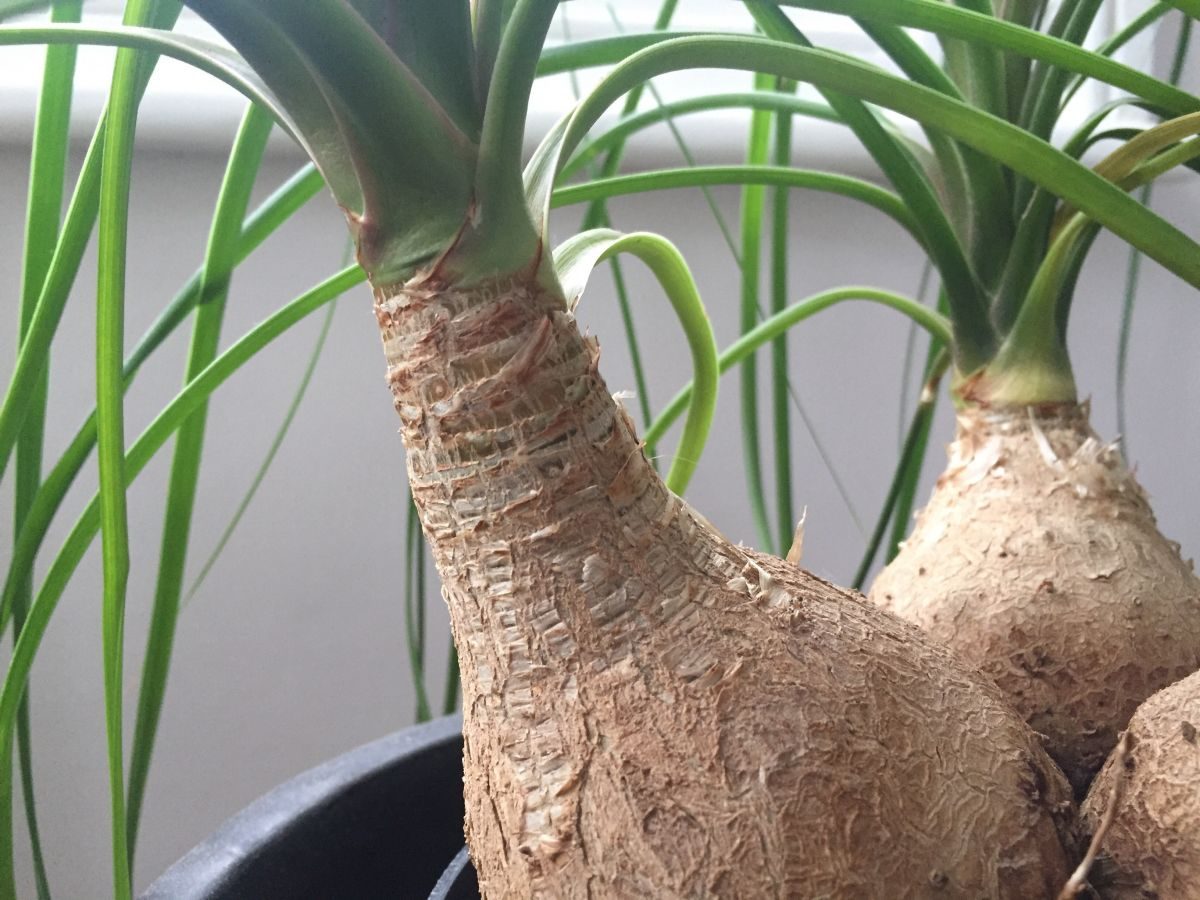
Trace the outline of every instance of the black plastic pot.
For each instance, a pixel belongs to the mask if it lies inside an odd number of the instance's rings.
[[[315,898],[476,900],[478,894],[473,870],[463,848],[463,817],[460,718],[450,717],[405,730],[340,756],[285,783],[243,810],[156,880],[142,896],[142,900],[297,900]]]

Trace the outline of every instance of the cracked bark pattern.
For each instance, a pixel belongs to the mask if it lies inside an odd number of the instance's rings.
[[[1133,744],[1125,769],[1125,790],[1091,880],[1104,900],[1200,900],[1200,727],[1200,671],[1152,696],[1136,712],[1128,726]],[[1120,776],[1114,758],[1100,771],[1082,808],[1082,822],[1090,832],[1098,826],[1115,779]]]
[[[597,374],[598,346],[581,335],[560,298],[520,281],[459,292],[427,277],[375,292],[391,387],[402,424],[412,490],[443,582],[462,670],[467,838],[487,900],[603,898],[1033,898],[1052,895],[1069,871],[1062,833],[1072,816],[1068,785],[1000,694],[912,628],[853,595],[783,562],[729,544],[705,519],[668,491],[644,457],[632,424]]]
[[[1200,582],[1175,545],[1160,534],[1144,493],[1114,447],[1103,444],[1089,427],[1086,407],[1073,405],[1040,411],[971,409],[961,412],[948,466],[897,558],[879,575],[869,594],[876,603],[925,629],[995,680],[1034,729],[1048,737],[1048,749],[1081,795],[1139,704],[1156,691],[1200,668]]]

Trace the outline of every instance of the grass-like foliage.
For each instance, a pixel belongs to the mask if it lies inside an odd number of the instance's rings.
[[[992,403],[1037,405],[1076,399],[1065,335],[1076,281],[1098,230],[1106,228],[1189,284],[1200,288],[1200,245],[1149,209],[1150,186],[1162,173],[1200,160],[1200,99],[1176,86],[1198,0],[1158,2],[1096,47],[1084,47],[1103,6],[1100,0],[1063,0],[1052,17],[1037,0],[745,0],[745,31],[711,35],[670,30],[677,2],[664,2],[651,32],[543,47],[558,0],[187,0],[232,46],[217,47],[174,30],[183,5],[172,0],[130,0],[122,26],[80,24],[81,0],[0,0],[0,45],[48,44],[33,142],[17,324],[18,354],[0,402],[0,475],[14,484],[12,550],[0,604],[0,626],[14,641],[0,693],[0,896],[15,895],[14,747],[39,897],[51,897],[33,790],[34,749],[25,694],[38,648],[69,579],[98,534],[102,548],[104,681],[115,897],[131,897],[130,873],[185,583],[210,394],[289,328],[361,282],[398,283],[422,266],[438,265],[462,279],[484,278],[530,261],[573,302],[598,264],[611,262],[634,364],[648,455],[686,413],[667,481],[682,494],[704,449],[721,373],[738,368],[749,502],[764,548],[786,553],[795,525],[790,446],[799,399],[788,379],[787,333],[807,318],[844,301],[867,301],[905,314],[930,336],[920,396],[857,579],[860,585],[882,546],[893,550],[909,519],[942,375],[951,370],[959,397]],[[140,102],[159,56],[178,58],[233,86],[249,99],[196,270],[138,346],[124,345],[124,301],[131,164]],[[937,308],[874,286],[849,286],[789,300],[789,210],[812,190],[839,196],[898,222],[928,259],[940,290]],[[634,192],[740,185],[741,221],[730,229],[713,206],[741,274],[740,336],[719,351],[701,297],[678,250],[662,236],[616,230],[608,202]],[[358,248],[357,262],[303,293],[220,351],[223,315],[241,263],[323,187],[343,210]],[[155,596],[132,736],[124,728],[124,607],[130,555],[125,492],[147,464],[171,445]],[[88,303],[96,302],[95,406],[61,456],[43,459],[50,353],[68,304]],[[655,413],[641,360],[635,317],[617,258],[635,255],[661,283],[692,355],[695,379]],[[632,173],[621,170],[625,143],[647,129],[730,108],[749,110],[745,164],[715,167],[683,150],[687,166]],[[108,104],[73,186],[65,164],[75,51],[82,43],[118,46]],[[181,325],[192,329],[179,392],[137,439],[125,445],[123,396],[143,363]],[[454,706],[458,682],[453,657],[440,704],[435,703],[425,661],[425,559],[415,512],[409,516],[405,597],[409,655],[421,718]],[[815,119],[849,130],[875,161],[886,184],[792,165],[792,137]],[[603,76],[552,129],[520,173],[530,92],[537,77],[603,67]],[[849,16],[895,65],[899,75],[811,42],[801,9]],[[1123,45],[1178,10],[1187,24],[1166,80],[1113,60]],[[254,211],[249,208],[267,136],[277,126],[292,136],[314,160]],[[715,68],[747,73],[752,88],[662,102],[652,80],[672,72]],[[53,556],[44,545],[68,490],[95,452],[100,487]],[[549,249],[550,209],[588,203],[584,231]],[[1112,86],[1118,99],[1080,117],[1072,100],[1088,80]],[[770,352],[770,429],[759,412],[758,352]],[[100,273],[96,285],[75,285],[85,248],[96,237]],[[935,34],[942,53],[934,60],[912,36],[914,29]],[[1131,108],[1156,121],[1148,128],[1119,120]],[[763,467],[763,436],[769,429],[776,468]],[[1094,167],[1084,160],[1102,142],[1107,155]],[[815,87],[821,100],[795,94],[798,83]]]

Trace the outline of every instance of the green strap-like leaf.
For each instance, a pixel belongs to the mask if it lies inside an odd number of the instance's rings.
[[[1004,55],[990,47],[947,37],[938,36],[945,55],[945,67],[950,76],[963,92],[966,100],[976,107],[1004,118],[1008,108],[1006,75]],[[954,0],[952,5],[994,18],[991,0]]]
[[[424,606],[426,601],[424,579],[424,564],[425,546],[417,508],[410,491],[408,499],[405,529],[405,568],[404,613],[407,653],[415,696],[415,719],[418,724],[427,721],[431,718],[430,704],[425,683],[425,645]]]
[[[608,229],[595,229],[572,237],[554,251],[554,264],[567,301],[573,306],[582,296],[591,273],[597,265],[616,254],[629,253],[644,262],[658,279],[679,320],[691,351],[695,384],[699,386],[688,408],[687,421],[666,479],[667,486],[677,494],[684,494],[704,448],[715,410],[718,377],[717,350],[712,327],[691,274],[681,254],[670,242],[658,235],[643,232],[624,234]]]
[[[921,400],[928,400],[930,404],[929,415],[918,425],[914,448],[907,462],[892,514],[892,529],[885,561],[891,562],[896,556],[911,524],[916,498],[916,493],[927,452],[933,417],[933,412],[939,396],[938,380],[946,371],[950,362],[944,344],[931,339],[925,353],[924,380]],[[948,310],[948,301],[944,289],[939,289],[936,306],[941,314]]]
[[[1011,329],[1045,252],[1049,240],[1050,226],[1058,200],[1051,192],[1039,187],[1030,197],[1018,222],[1016,231],[994,299],[992,315],[999,333],[1005,334]],[[1120,98],[1103,105],[1090,116],[1062,147],[1062,152],[1078,160],[1098,137],[1094,137],[1096,131],[1112,113],[1131,105],[1145,107],[1144,102],[1131,98]]]
[[[1126,393],[1129,349],[1131,342],[1134,306],[1138,295],[1141,255],[1137,250],[1130,248],[1118,338],[1116,370],[1116,410],[1118,439],[1122,454],[1127,461],[1131,458],[1128,447],[1129,435],[1126,414]],[[1178,84],[1188,55],[1193,31],[1194,19],[1184,16],[1176,42],[1171,67],[1168,78],[1172,84]],[[1152,199],[1153,185],[1148,183],[1140,192],[1139,200],[1149,208]]]
[[[707,32],[681,31],[657,31],[655,32],[626,34],[587,41],[581,41],[544,48],[537,62],[537,73],[539,77],[594,67],[611,66],[648,47],[681,37],[708,34]]]
[[[96,434],[94,409],[45,479],[34,500],[13,552],[0,601],[0,634],[4,631],[11,617],[16,587],[22,579],[28,578],[52,521],[70,488],[95,444]],[[267,199],[245,222],[238,250],[238,262],[242,261],[321,188],[323,181],[311,166],[305,166]],[[166,307],[127,358],[124,369],[126,391],[145,361],[175,330],[199,301],[202,271],[197,271]]]
[[[294,125],[264,83],[241,57],[216,44],[196,38],[155,28],[124,25],[106,27],[60,24],[56,25],[22,26],[10,25],[0,26],[0,46],[25,45],[94,45],[143,50],[180,60],[224,82],[251,100],[271,110],[282,127],[294,134]]]
[[[17,437],[49,356],[49,349],[90,235],[98,208],[100,166],[103,154],[104,118],[88,150],[39,299],[0,408],[0,475],[1,479]],[[96,42],[163,52],[204,67],[255,97],[254,83],[242,79],[238,73],[246,66],[234,56],[218,49],[217,58],[212,61],[196,48],[203,44],[150,28],[92,29],[68,24],[32,27],[0,26],[0,45],[33,43],[68,44]],[[169,28],[173,22],[171,6],[177,16],[178,4],[159,4],[151,10],[151,24]],[[138,90],[143,92],[151,70],[141,63],[138,72]],[[227,66],[222,57],[233,61]]]
[[[895,194],[868,181],[828,172],[766,165],[738,165],[734,166],[698,166],[693,168],[665,169],[599,179],[561,187],[553,192],[551,207],[556,208],[597,199],[654,191],[703,186],[736,185],[805,189],[834,194],[857,200],[887,215],[908,231],[919,244],[922,239],[912,213]]]
[[[944,182],[943,199],[950,209],[957,230],[969,254],[975,272],[990,286],[1005,255],[1004,249],[1011,240],[1013,227],[1006,182],[1001,168],[986,157],[960,145],[935,129],[926,128],[925,132],[938,163],[938,174]],[[960,100],[964,99],[954,81],[928,57],[918,44],[900,27],[856,19],[859,25],[900,67],[912,80]],[[978,68],[997,65],[991,54],[985,54],[978,60],[968,57],[968,71],[975,74]],[[990,104],[977,102],[973,104],[989,110]],[[951,58],[950,47],[947,47],[948,66]],[[960,46],[962,42],[952,42],[951,46]]]
[[[782,312],[772,316],[738,339],[721,352],[718,358],[719,371],[723,374],[746,358],[750,354],[800,322],[832,306],[849,301],[865,301],[883,305],[902,313],[930,333],[934,340],[948,346],[952,339],[951,325],[944,316],[916,301],[891,292],[871,287],[852,286],[821,292],[791,305]],[[689,406],[693,388],[691,382],[678,392],[662,411],[644,437],[648,453],[652,453],[659,440]]]
[[[676,119],[688,115],[724,109],[763,109],[843,124],[834,110],[826,104],[772,91],[748,91],[723,94],[703,95],[663,104],[636,114],[625,117],[597,137],[583,143],[562,168],[561,177],[569,177],[581,171],[599,155],[621,145],[631,136],[664,121]]]
[[[990,357],[996,341],[990,324],[984,291],[959,239],[943,208],[935,187],[912,155],[882,126],[876,113],[852,92],[847,96],[813,81],[829,103],[837,110],[913,212],[925,238],[924,243],[938,268],[951,299],[957,339],[953,348],[960,368],[969,371]],[[809,49],[813,46],[772,0],[743,0],[766,35]]]
[[[241,52],[280,97],[346,212],[357,237],[360,259],[376,280],[390,281],[404,275],[395,262],[434,255],[450,244],[469,212],[477,148],[406,65],[350,6],[340,0],[309,0],[301,5],[288,0],[265,0],[251,5],[237,0],[188,0],[189,4]]]
[[[1003,248],[1011,238],[1011,225],[1005,181],[1000,167],[985,157],[963,148],[936,130],[926,128],[925,132],[938,163],[937,178],[944,182],[943,199],[950,209],[957,230],[967,248],[977,272],[986,282],[990,282],[990,268],[1004,257]],[[913,81],[959,99],[964,99],[957,85],[902,28],[863,20],[855,20],[867,35],[871,37]]]
[[[476,0],[473,4],[474,24],[474,66],[475,92],[481,103],[485,103],[493,72],[505,23],[504,10],[507,0]]]
[[[477,142],[486,90],[477,92],[474,52],[469,0],[347,0],[379,37],[405,64],[424,87],[430,91],[464,134]]]
[[[187,589],[181,604],[183,611],[196,596],[232,538],[245,514],[249,509],[287,436],[303,401],[325,347],[337,307],[336,302],[330,304],[301,377],[279,427],[276,431],[262,460],[256,469],[250,484],[212,550]]]
[[[529,175],[536,183],[576,146],[607,106],[632,85],[667,72],[697,67],[750,69],[805,81],[820,82],[837,91],[853,95],[928,123],[1018,172],[1072,204],[1194,286],[1200,286],[1200,245],[1067,155],[1010,124],[922,86],[912,84],[842,56],[751,37],[681,38],[639,52],[614,69],[584,100],[568,120],[559,124],[531,161]],[[545,184],[533,184],[531,194],[535,202],[550,195],[540,193]]]
[[[524,201],[524,186],[521,176],[524,133],[530,95],[537,72],[538,58],[559,0],[518,0],[503,33],[488,92],[475,179],[475,224],[451,253],[452,263],[467,277],[489,277],[529,262],[538,254],[546,233],[537,231],[535,222],[531,222]]]
[[[785,333],[771,344],[772,404],[776,505],[776,545],[786,554],[794,538],[797,522],[794,511],[791,457],[792,451],[789,398],[791,386],[788,375],[789,365],[789,349]],[[771,198],[770,267],[770,314],[778,314],[786,308],[789,291],[788,263],[791,250],[790,231],[790,192],[784,186],[773,189]],[[788,113],[774,113],[772,156],[775,165],[788,168],[792,163],[792,142],[793,120]],[[779,83],[778,90],[790,93],[794,88],[793,83]]]
[[[1163,2],[1156,2],[1130,22],[1121,30],[1095,48],[1094,52],[1099,56],[1110,57],[1161,19],[1171,8],[1170,4]],[[1060,106],[1065,107],[1088,79],[1078,75],[1073,78],[1064,95]]]
[[[1033,405],[1049,402],[1074,402],[1075,387],[1065,346],[1067,317],[1075,283],[1085,256],[1099,229],[1083,214],[1074,214],[1058,232],[1043,260],[1012,330],[994,361],[988,367],[988,396],[998,402],[1014,405]],[[1128,171],[1131,159],[1121,158],[1114,168],[1114,177],[1123,189],[1132,190],[1149,183],[1166,172],[1200,157],[1200,137],[1178,144]],[[1200,130],[1199,117],[1185,117],[1143,133],[1151,139],[1140,150],[1148,155],[1164,135],[1152,133],[1172,124],[1192,135]]]
[[[897,464],[878,518],[851,583],[852,589],[863,590],[866,578],[882,544],[889,522],[895,521],[899,525],[907,522],[908,512],[903,511],[902,497],[914,486],[919,476],[938,395],[939,384],[949,362],[948,354],[942,350],[941,360],[932,377],[926,380],[903,441]],[[898,507],[902,508],[900,514],[896,515]],[[912,511],[910,501],[908,511]]]
[[[1127,91],[1178,115],[1200,109],[1200,100],[1188,93],[1134,69],[1078,47],[1071,42],[1041,34],[1015,24],[932,0],[776,0],[785,5],[842,14],[929,31],[939,35],[975,41],[1053,64],[1067,71],[1086,75]]]
[[[96,394],[97,446],[103,595],[101,611],[104,682],[104,705],[108,755],[114,900],[131,900],[132,890],[128,845],[124,766],[124,618],[129,569],[129,539],[124,459],[125,455],[123,386],[125,277],[133,148],[140,94],[137,83],[138,58],[135,50],[119,50],[114,69],[104,141],[99,200],[96,309]],[[138,21],[154,0],[131,0],[126,12],[129,21]]]
[[[18,346],[23,343],[32,322],[58,239],[66,177],[69,129],[77,48],[67,45],[47,49],[33,135],[21,278]],[[15,483],[13,493],[13,542],[17,540],[41,484],[46,410],[49,379],[45,371],[35,387],[16,446]],[[24,697],[19,714],[17,738],[18,759],[35,882],[39,900],[49,900],[50,892],[41,841],[34,787],[32,741],[28,696]],[[14,632],[19,634],[32,594],[32,577],[23,578],[12,604]],[[53,22],[78,22],[81,12],[81,0],[61,0],[53,4],[51,16]]]
[[[642,427],[648,427],[651,419],[651,399],[640,345],[637,335],[634,315],[622,264],[618,256],[608,259],[633,374]],[[605,156],[598,169],[599,177],[611,177],[619,171],[625,147],[625,136],[621,136],[608,143]],[[581,230],[612,227],[606,198],[600,198],[590,203],[585,213]],[[654,30],[660,31],[668,28],[678,5],[678,0],[663,0],[655,19]],[[626,95],[621,114],[622,121],[637,117],[636,112],[647,84],[632,90]],[[572,70],[570,74],[575,101],[579,101],[580,95],[577,72]],[[569,42],[570,38],[566,33],[568,20],[565,8],[562,13],[564,36]],[[620,29],[620,21],[610,5],[610,12],[616,26]],[[656,105],[654,111],[662,110],[664,105],[655,93]],[[657,471],[658,460],[652,459],[651,463]]]
[[[1072,72],[1040,60],[1034,68],[1025,102],[1016,122],[1036,136],[1049,140],[1059,116],[1063,97],[1071,82]],[[1052,36],[1059,37],[1072,44],[1081,45],[1100,10],[1102,0],[1075,0],[1063,4],[1050,31]],[[1032,187],[1028,181],[1021,181],[1014,193],[1015,209],[1021,209]]]
[[[207,404],[203,405],[183,424],[176,439],[169,480],[159,556],[159,566],[141,676],[136,721],[130,754],[127,814],[128,845],[131,859],[135,852],[142,806],[166,688],[179,610],[207,419]],[[231,154],[210,232],[201,281],[200,298],[184,378],[185,385],[215,359],[243,221],[272,126],[270,113],[252,105],[245,115]]]
[[[50,8],[53,0],[0,0],[0,23],[4,20],[36,11]]]
[[[305,317],[365,279],[361,269],[355,266],[340,273],[292,302],[267,319],[224,352],[165,407],[129,449],[123,462],[123,476],[127,488],[196,407],[261,349]],[[26,624],[13,649],[0,693],[0,764],[7,770],[11,765],[12,739],[17,709],[39,647],[67,583],[100,529],[100,501],[95,495],[73,527],[56,559],[52,562],[30,609]],[[10,841],[5,853],[0,853],[0,883],[9,890],[8,896],[16,896]],[[11,785],[5,785],[6,800],[11,803]]]
[[[788,551],[777,545],[771,526],[767,505],[761,446],[759,403],[758,358],[753,352],[747,355],[739,368],[739,411],[747,498],[761,549],[776,555],[782,555]],[[740,205],[739,284],[739,335],[753,330],[759,319],[762,257],[762,236],[766,194],[762,186],[751,184],[743,188]],[[769,160],[772,115],[762,109],[752,112],[745,159],[749,166],[764,166]],[[756,74],[755,87],[760,89],[773,83],[771,76]]]
[[[1200,0],[1167,0],[1170,5],[1196,20],[1200,20]]]

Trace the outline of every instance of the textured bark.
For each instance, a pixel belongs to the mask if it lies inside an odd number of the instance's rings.
[[[1088,424],[1086,409],[1075,405],[1039,412],[970,409],[961,413],[948,467],[900,553],[872,585],[871,599],[926,630],[995,680],[1035,730],[1048,736],[1048,748],[1081,795],[1138,705],[1153,693],[1200,667],[1200,582],[1175,545],[1161,536],[1143,492],[1115,449],[1100,442]]]
[[[1036,897],[1051,895],[1069,872],[1060,829],[1071,816],[1068,785],[1000,694],[914,630],[852,595],[780,561],[731,545],[662,483],[645,458],[630,421],[597,374],[598,346],[581,336],[561,299],[521,281],[463,292],[420,278],[376,295],[392,391],[403,425],[411,485],[444,585],[462,670],[468,839],[486,899],[515,898]]]
[[[1110,760],[1096,779],[1082,808],[1083,823],[1090,832],[1098,826],[1116,778],[1125,778],[1124,792],[1091,880],[1105,900],[1200,900],[1200,687],[1200,671],[1150,697],[1133,716],[1129,726],[1132,748],[1123,773],[1117,769],[1118,760]]]

